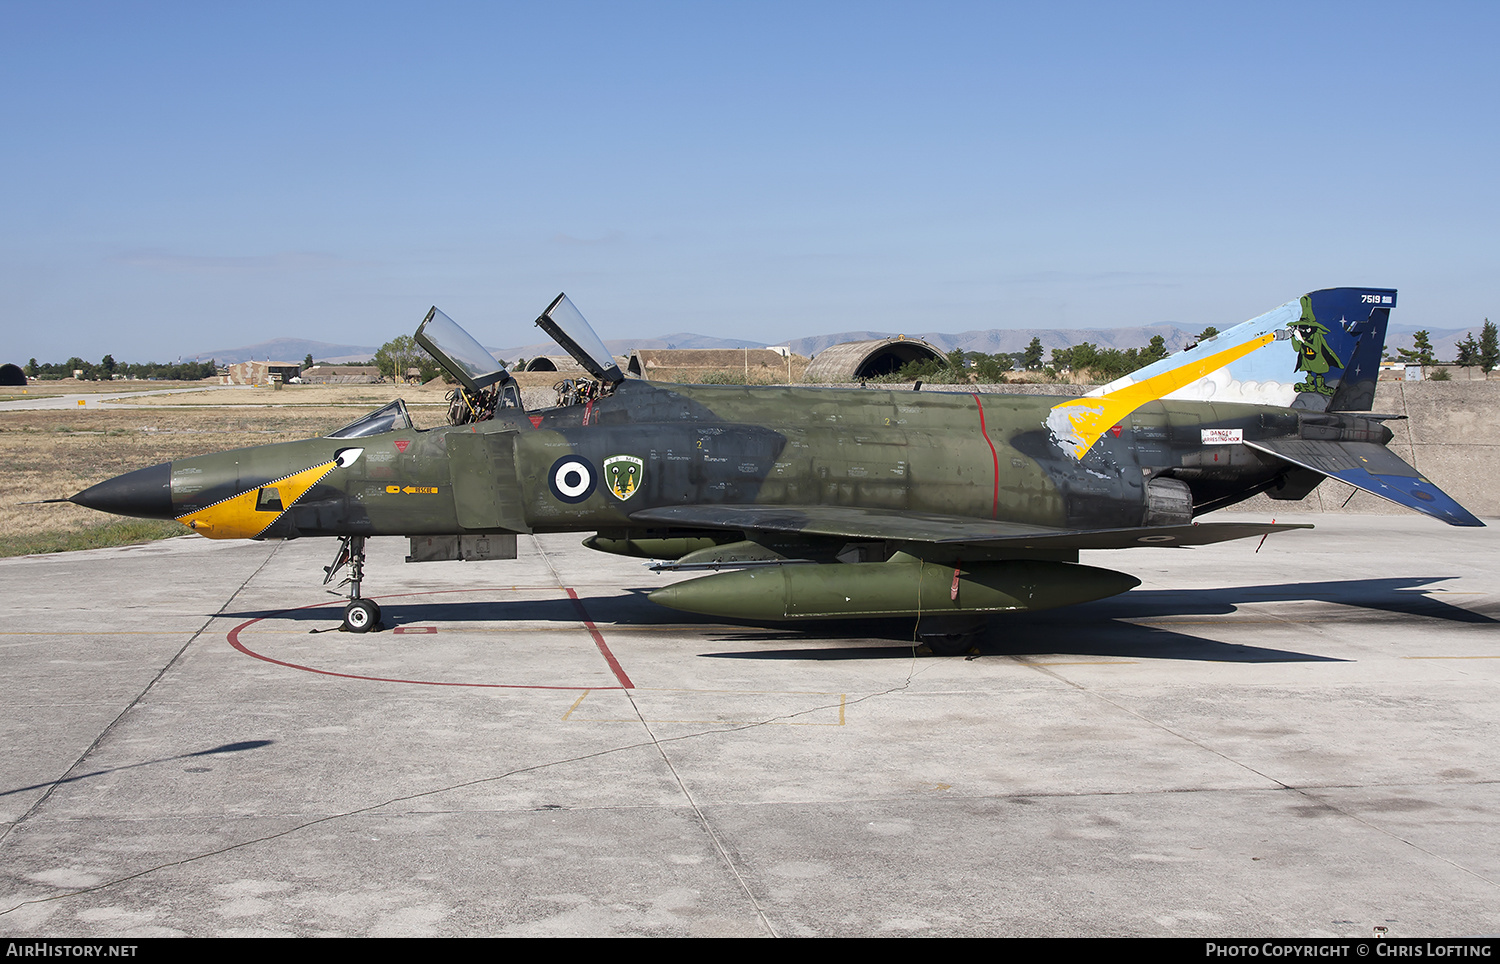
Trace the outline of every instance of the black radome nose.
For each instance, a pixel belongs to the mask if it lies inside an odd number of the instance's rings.
[[[120,515],[153,519],[174,519],[171,497],[171,463],[168,462],[115,477],[88,488],[71,497],[68,501],[88,508]]]

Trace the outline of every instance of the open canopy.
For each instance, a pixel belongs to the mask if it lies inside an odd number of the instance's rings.
[[[606,382],[615,383],[622,381],[624,376],[612,356],[581,314],[564,293],[560,294],[535,322],[594,377]]]
[[[510,377],[504,366],[499,362],[470,335],[449,317],[434,306],[429,312],[414,336],[416,342],[437,360],[446,372],[473,393]]]

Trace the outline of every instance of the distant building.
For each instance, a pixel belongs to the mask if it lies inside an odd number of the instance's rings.
[[[0,386],[24,386],[28,384],[27,378],[23,370],[16,364],[6,363],[0,366]]]
[[[751,348],[747,349],[638,349],[631,352],[626,367],[628,374],[645,378],[658,378],[660,372],[674,372],[673,379],[691,381],[693,373],[705,373],[717,371],[728,373],[737,372],[753,376],[761,372],[785,377],[787,365],[786,356],[772,349]]]
[[[376,366],[318,364],[306,369],[300,374],[304,384],[369,384],[384,381]]]
[[[269,385],[274,380],[285,383],[300,376],[302,364],[292,362],[248,361],[227,366],[220,371],[220,383],[230,385]]]
[[[1420,381],[1424,379],[1424,371],[1422,365],[1409,365],[1402,362],[1382,361],[1380,365],[1379,381]]]

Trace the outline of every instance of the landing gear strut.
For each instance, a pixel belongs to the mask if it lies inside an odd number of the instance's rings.
[[[381,608],[371,600],[361,598],[360,593],[365,555],[364,549],[365,537],[352,535],[341,538],[340,545],[333,564],[324,568],[326,575],[322,584],[326,585],[347,565],[351,571],[338,588],[347,585],[349,602],[345,610],[342,629],[349,632],[364,633],[380,627]]]

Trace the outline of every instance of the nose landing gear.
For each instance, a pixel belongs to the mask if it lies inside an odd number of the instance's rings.
[[[327,585],[347,565],[351,571],[338,588],[348,585],[348,603],[345,609],[342,629],[349,632],[364,633],[380,628],[381,608],[372,600],[361,598],[360,592],[365,554],[364,550],[365,536],[342,536],[334,562],[329,566],[324,567],[326,575],[323,584]]]

